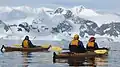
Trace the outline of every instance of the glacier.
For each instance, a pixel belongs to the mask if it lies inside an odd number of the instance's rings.
[[[86,41],[88,40],[90,36],[94,36],[99,39],[103,38],[103,39],[102,43],[104,40],[105,39],[109,41],[118,41],[120,34],[120,26],[119,28],[120,22],[120,16],[117,15],[113,13],[105,13],[103,14],[96,11],[97,10],[88,9],[83,6],[76,6],[72,8],[69,8],[59,7],[55,9],[42,7],[40,8],[34,8],[26,6],[20,6],[18,7],[0,7],[0,39],[22,39],[27,35],[29,35],[31,39],[42,40],[71,40],[74,34],[78,34],[80,35],[80,39]]]

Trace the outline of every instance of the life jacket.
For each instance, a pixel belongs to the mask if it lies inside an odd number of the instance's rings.
[[[28,42],[28,40],[24,40],[23,43],[24,48],[28,48],[29,47]]]
[[[71,45],[79,46],[78,45],[79,40],[72,40],[71,43]]]
[[[88,42],[87,46],[88,44],[88,47],[94,47],[95,45],[94,44],[96,43],[92,42]]]

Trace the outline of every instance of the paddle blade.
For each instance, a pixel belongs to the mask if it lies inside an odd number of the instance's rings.
[[[44,45],[39,45],[44,48],[47,48],[51,45],[49,44],[42,44]]]
[[[51,50],[57,52],[61,52],[62,50],[62,48],[58,46],[53,46],[52,45]]]
[[[14,44],[11,46],[19,47],[23,47],[19,44]]]
[[[94,52],[98,54],[104,54],[108,52],[107,50],[95,50]]]

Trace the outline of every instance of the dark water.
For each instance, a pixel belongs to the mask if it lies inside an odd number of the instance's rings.
[[[110,50],[107,57],[96,57],[88,58],[88,60],[84,60],[84,58],[78,59],[57,59],[55,63],[53,63],[53,52],[34,52],[30,53],[24,52],[7,52],[1,53],[0,51],[0,67],[68,67],[70,66],[77,67],[81,66],[79,67],[120,67],[120,51],[119,47],[120,48],[119,44],[120,44],[119,42],[111,42],[113,43],[109,43]],[[62,43],[58,41],[33,41],[33,43],[37,44],[41,44],[48,43],[61,46],[60,44],[62,44],[62,46],[65,45],[63,46],[68,46],[65,44],[69,43],[64,41]],[[22,42],[20,41],[15,41],[5,40],[0,42],[2,43],[0,44],[6,44],[10,45],[11,44],[15,44],[15,43],[17,44]],[[79,66],[74,66],[77,65]]]

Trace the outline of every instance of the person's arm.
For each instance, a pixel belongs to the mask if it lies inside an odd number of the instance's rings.
[[[79,41],[79,45],[83,51],[84,52],[86,52],[86,50],[84,46],[82,41]]]
[[[69,44],[69,49],[71,52],[71,41]]]
[[[37,46],[33,45],[31,41],[29,39],[29,46],[31,47],[35,47]]]
[[[71,46],[70,47],[70,42],[69,45],[69,50]]]
[[[88,49],[88,44],[87,42],[86,49]]]
[[[97,43],[95,41],[95,49],[98,49],[99,48]]]
[[[79,46],[83,48],[84,50],[85,48],[83,44],[83,42],[79,41]]]

